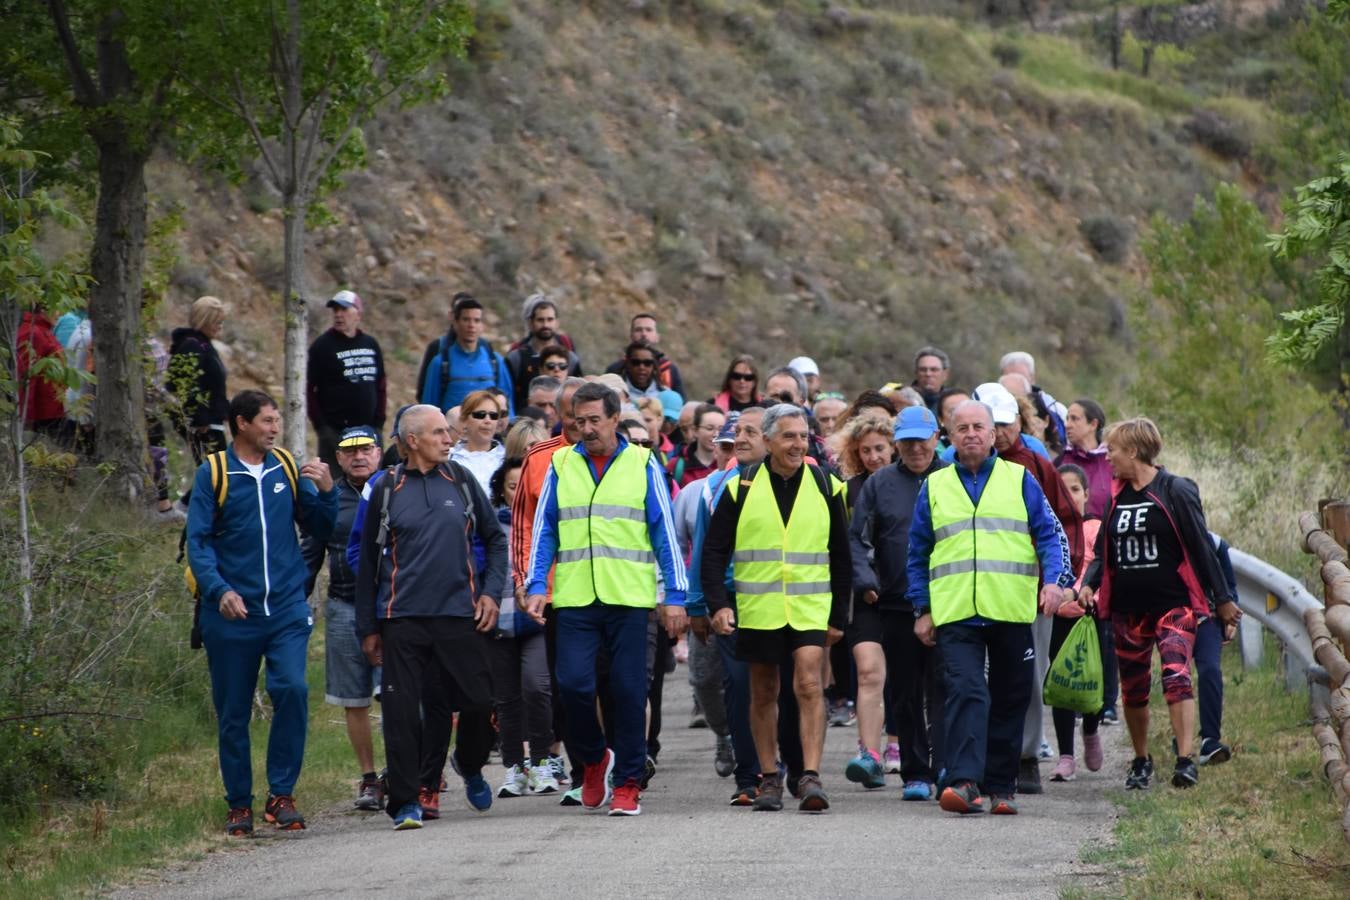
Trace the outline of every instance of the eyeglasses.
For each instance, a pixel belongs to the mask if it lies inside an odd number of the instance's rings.
[[[473,418],[478,420],[489,419],[496,421],[501,418],[501,413],[496,411],[480,410],[476,410],[468,414]]]
[[[655,358],[629,358],[627,361],[630,366],[650,367],[655,365]]]
[[[543,365],[543,368],[552,371],[566,371],[569,366],[567,362],[548,362]]]
[[[757,376],[752,373],[742,373],[734,372],[729,376],[730,380],[737,381],[751,382],[755,381]]]

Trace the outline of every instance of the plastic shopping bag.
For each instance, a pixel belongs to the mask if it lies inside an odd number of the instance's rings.
[[[1078,619],[1049,667],[1043,689],[1043,701],[1046,706],[1090,714],[1100,712],[1104,703],[1103,686],[1103,668],[1096,624],[1092,616],[1086,615]]]

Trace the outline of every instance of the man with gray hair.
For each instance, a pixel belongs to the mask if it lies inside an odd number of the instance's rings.
[[[919,393],[924,403],[940,421],[940,395],[949,377],[950,361],[948,355],[938,347],[929,345],[921,348],[916,352],[914,359],[914,380],[911,386]]]
[[[528,387],[527,404],[541,410],[545,413],[547,427],[551,433],[558,421],[557,394],[562,382],[552,376],[542,375],[531,380]]]
[[[558,309],[556,301],[540,291],[524,299],[522,313],[528,333],[511,345],[505,358],[515,392],[514,407],[518,410],[525,405],[532,391],[528,387],[535,378],[543,374],[540,355],[545,348],[555,345],[563,347],[568,353],[566,375],[582,376],[581,363],[570,336],[558,330]]]
[[[1030,399],[1040,415],[1053,423],[1059,434],[1061,446],[1066,442],[1065,421],[1068,409],[1036,383],[1035,359],[1030,353],[1023,351],[1011,351],[1002,356],[1000,362],[1000,375],[1005,376],[1015,374],[1023,376],[1030,388],[1024,395]],[[1005,383],[1004,386],[1017,393],[1011,386]]]
[[[760,810],[781,811],[784,785],[777,771],[777,722],[781,664],[789,660],[793,665],[793,686],[799,709],[803,770],[797,784],[801,812],[822,812],[830,806],[819,776],[825,721],[821,675],[827,647],[841,639],[851,597],[851,559],[846,511],[826,472],[806,461],[810,432],[805,412],[795,404],[781,402],[765,411],[762,425],[769,458],[745,469],[716,505],[703,546],[699,575],[716,634],[736,634],[736,655],[750,665],[750,721],[763,778],[753,807]],[[734,592],[729,594],[724,581],[727,565],[734,562]]]

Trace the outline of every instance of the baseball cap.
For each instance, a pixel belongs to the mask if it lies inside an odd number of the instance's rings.
[[[819,368],[814,360],[805,356],[800,356],[788,362],[788,367],[794,369],[803,376],[820,376]]]
[[[1011,424],[1017,421],[1019,414],[1019,407],[1016,399],[1008,389],[996,382],[989,382],[979,385],[975,390],[973,396],[976,400],[983,403],[990,408],[995,425]]]
[[[736,425],[740,417],[740,411],[735,411],[728,414],[722,427],[715,438],[715,443],[734,443],[735,437]]]
[[[407,410],[411,409],[414,404],[406,404],[398,409],[394,417],[390,437],[396,440],[399,438],[399,430],[401,419]]]
[[[601,384],[620,395],[621,398],[628,393],[628,389],[622,377],[614,373],[604,373],[593,378],[593,382]]]
[[[378,433],[372,428],[368,426],[356,426],[348,428],[341,433],[337,443],[338,449],[353,449],[368,445],[380,446],[380,438]]]
[[[896,420],[893,435],[893,440],[897,441],[909,439],[920,440],[927,440],[937,433],[937,423],[935,418],[928,408],[921,406],[912,406],[902,409]]]
[[[355,292],[348,290],[342,290],[333,296],[325,305],[329,308],[338,308],[355,309],[360,313],[363,309],[363,304],[361,299]]]
[[[667,389],[659,392],[657,396],[661,403],[664,418],[674,421],[678,420],[684,404],[683,398],[679,393],[672,390]]]

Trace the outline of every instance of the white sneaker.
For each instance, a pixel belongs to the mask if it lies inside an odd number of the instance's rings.
[[[531,767],[528,774],[528,792],[533,795],[543,795],[557,792],[560,788],[549,763],[546,761],[540,764]]]
[[[527,789],[527,775],[521,766],[517,765],[507,769],[505,777],[497,793],[498,798],[517,797],[523,796]]]

